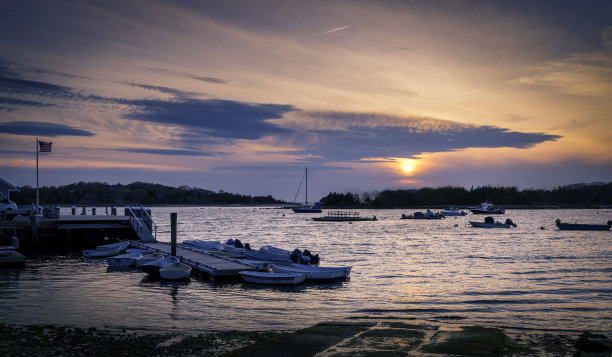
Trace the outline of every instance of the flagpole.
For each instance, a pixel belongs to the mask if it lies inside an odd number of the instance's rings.
[[[38,174],[39,168],[39,147],[38,149],[39,143],[38,138],[36,138],[36,213],[38,216],[39,210],[39,172]]]

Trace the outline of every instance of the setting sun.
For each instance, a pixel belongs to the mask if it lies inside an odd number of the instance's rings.
[[[400,164],[400,167],[404,173],[409,174],[413,173],[415,169],[416,164],[416,160],[412,159],[398,159],[398,163]]]

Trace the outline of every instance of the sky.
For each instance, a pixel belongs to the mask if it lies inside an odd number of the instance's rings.
[[[52,143],[52,153],[39,153],[40,186],[57,186],[82,181],[121,183],[140,181],[253,195],[270,195],[286,201],[304,201],[304,187],[297,193],[306,166],[309,170],[308,199],[314,201],[332,192],[374,193],[381,190],[447,186],[477,187],[485,185],[548,189],[567,184],[612,180],[612,2],[608,1],[292,1],[157,1],[153,0],[103,1],[7,0],[0,2],[0,177],[18,186],[36,186],[36,138]]]

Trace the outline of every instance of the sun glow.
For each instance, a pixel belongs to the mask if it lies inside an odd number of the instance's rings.
[[[412,159],[397,159],[398,162],[402,171],[407,174],[411,174],[414,173],[416,165],[416,160]]]

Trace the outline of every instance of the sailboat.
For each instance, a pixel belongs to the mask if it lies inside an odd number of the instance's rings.
[[[306,206],[301,207],[297,208],[293,208],[294,213],[321,213],[322,211],[320,204],[316,204],[312,206],[308,206],[308,168],[305,168],[305,172],[304,175],[306,183],[305,188],[305,202]],[[296,199],[299,192],[299,187],[298,189],[298,193],[296,193]],[[301,186],[301,181],[300,183],[300,188]]]

